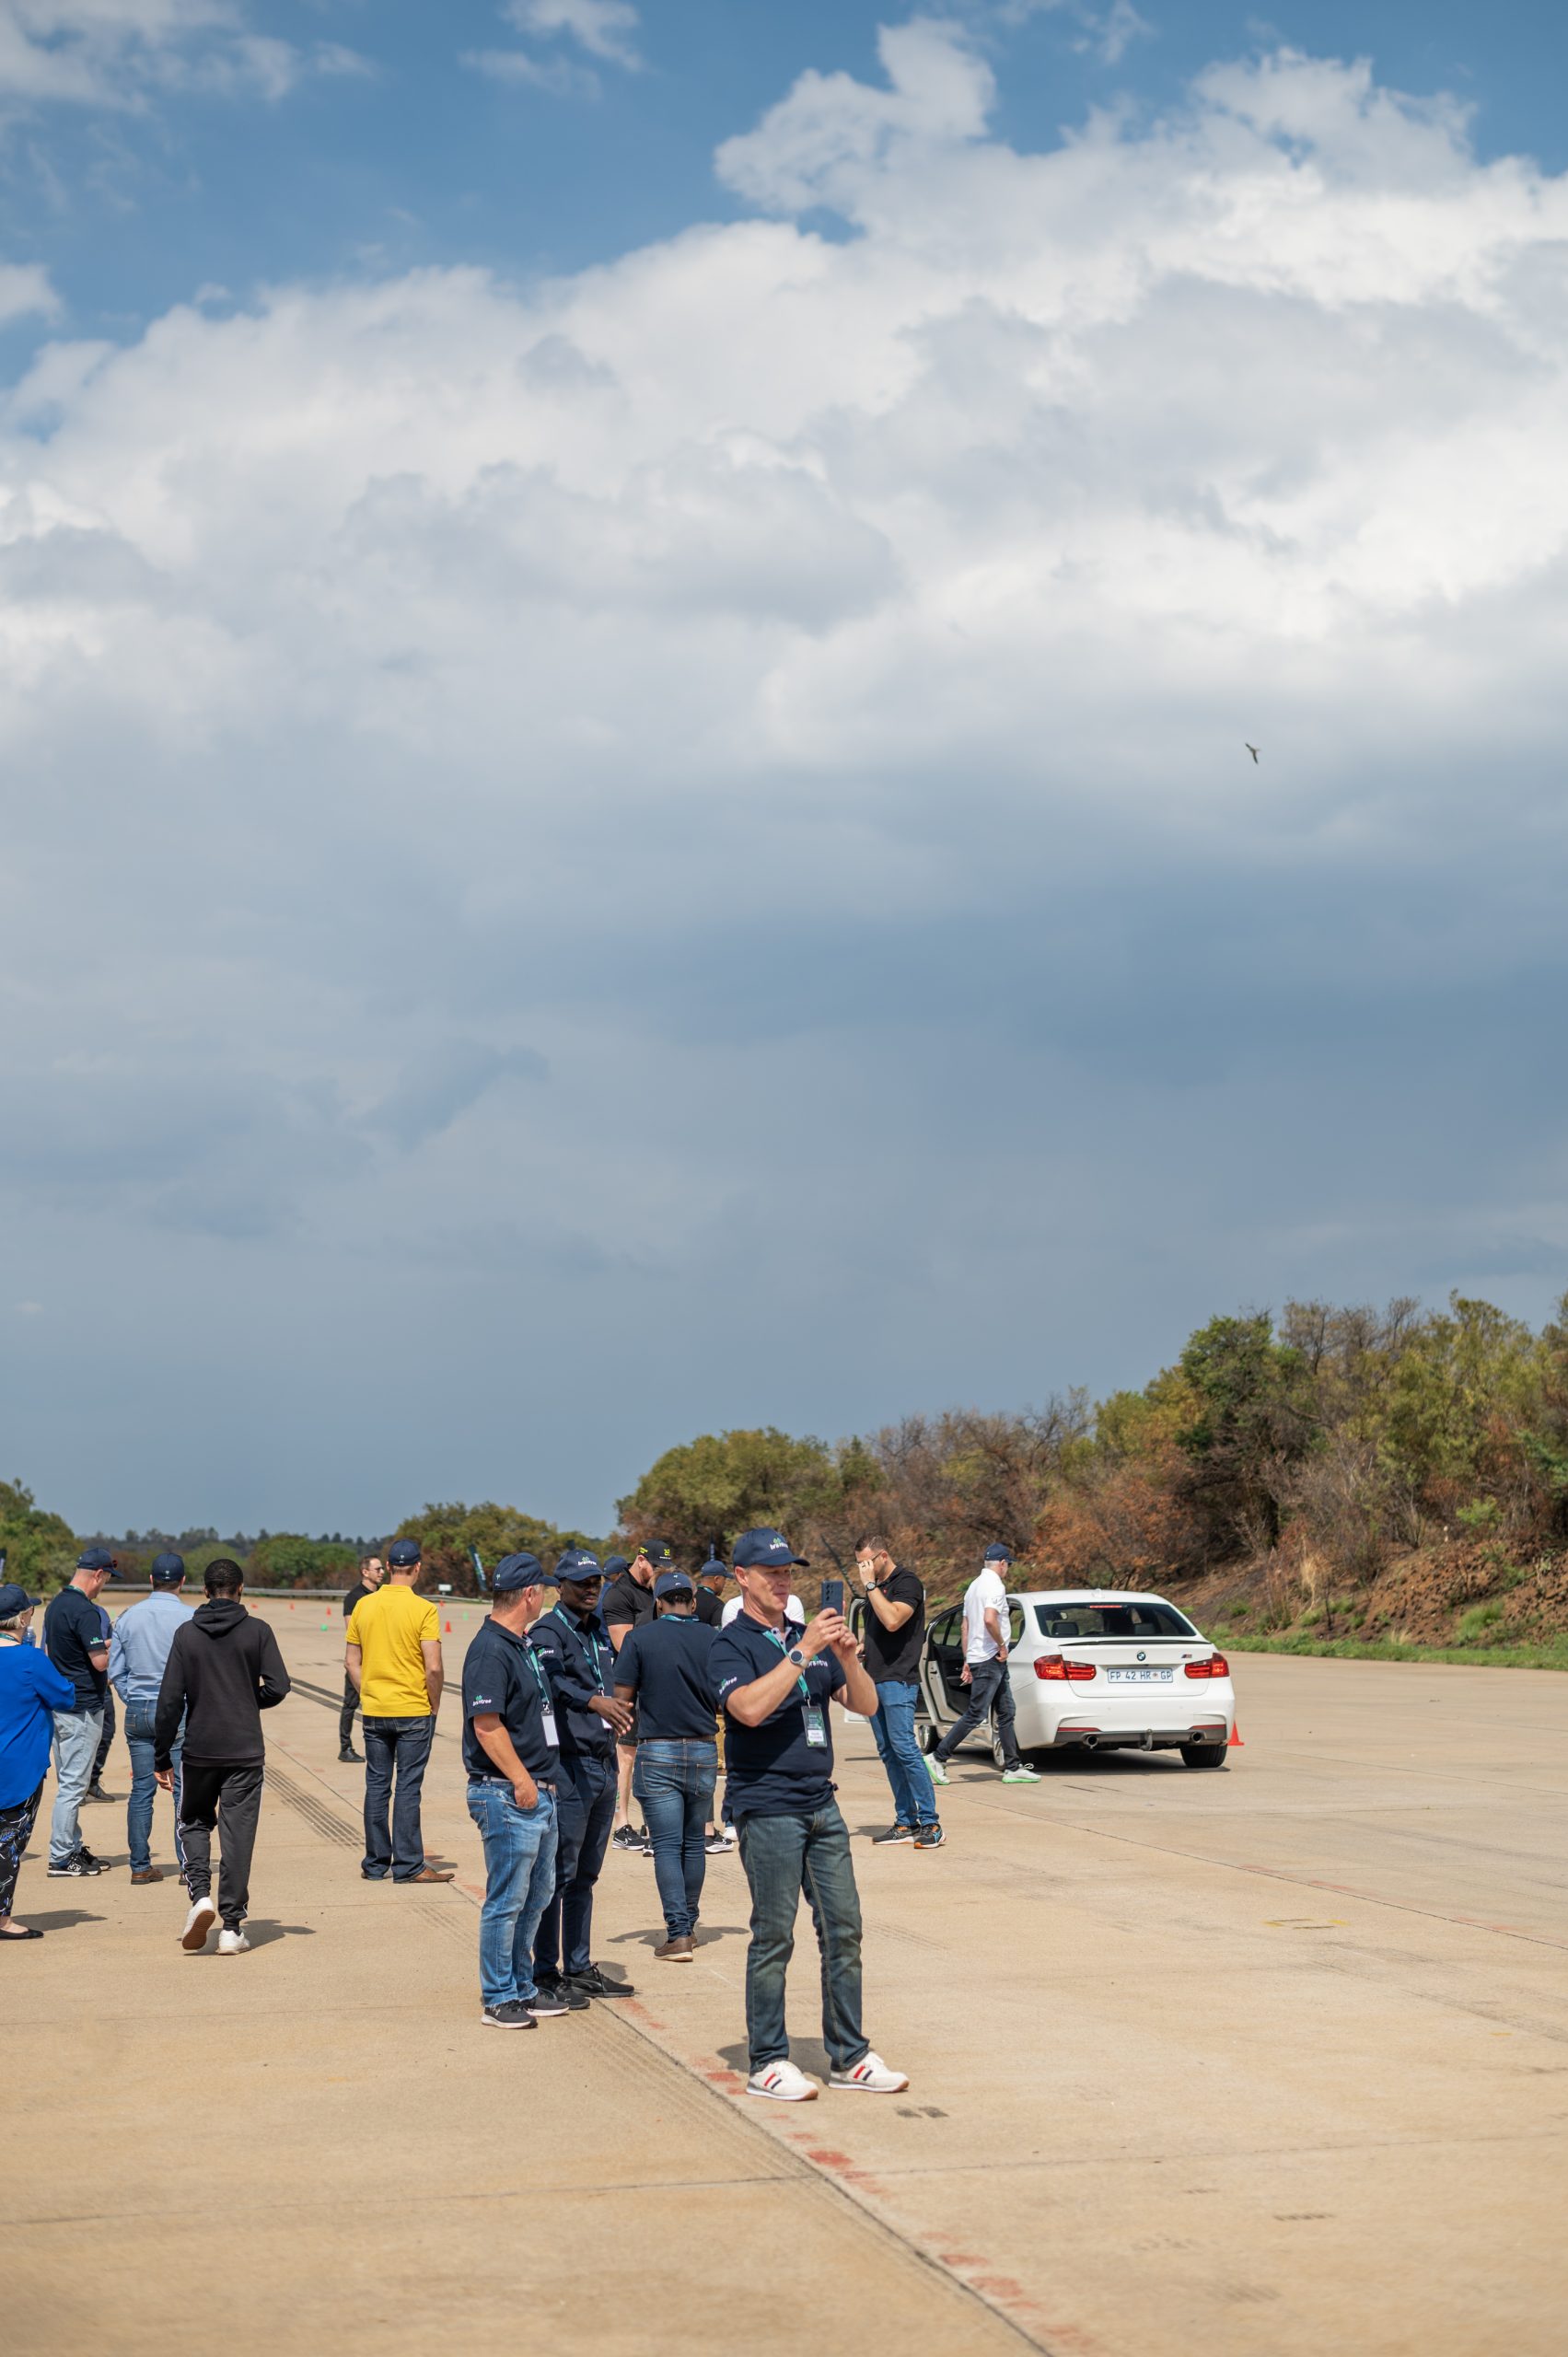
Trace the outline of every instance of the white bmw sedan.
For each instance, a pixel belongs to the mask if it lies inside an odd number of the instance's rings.
[[[1178,1749],[1189,1768],[1223,1769],[1235,1720],[1235,1698],[1227,1662],[1176,1607],[1159,1596],[1111,1589],[1025,1590],[1009,1596],[1009,1667],[1019,1748],[1024,1751],[1076,1746],[1086,1751],[1116,1748]],[[968,1707],[961,1608],[936,1614],[927,1631],[921,1667],[923,1747],[931,1748]],[[992,1729],[972,1738],[988,1741],[1001,1761]]]

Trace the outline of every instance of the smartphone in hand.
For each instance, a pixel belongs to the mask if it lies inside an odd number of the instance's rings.
[[[819,1588],[819,1610],[834,1610],[842,1614],[844,1608],[845,1589],[842,1579],[822,1579]]]

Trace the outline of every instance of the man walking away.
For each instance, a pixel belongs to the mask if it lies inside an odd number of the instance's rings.
[[[823,2027],[832,2087],[880,2093],[901,2092],[910,2083],[872,2051],[861,2027],[861,1917],[846,1827],[834,1799],[829,1698],[868,1718],[877,1713],[877,1689],[859,1659],[855,1638],[839,1612],[823,1610],[804,1629],[785,1617],[795,1552],[781,1533],[764,1527],[742,1534],[733,1552],[744,1600],[742,1613],[715,1638],[709,1665],[715,1692],[727,1714],[726,1758],[730,1803],[752,1901],[746,1993],[750,2094],[785,2102],[814,2099],[819,2090],[790,2060],[785,2016],[785,1984],[800,1898],[809,1899],[821,1958]]]
[[[176,1631],[161,1682],[154,1719],[155,1769],[159,1786],[173,1792],[173,1751],[183,1716],[185,1724],[180,1830],[185,1855],[185,1879],[191,1900],[180,1944],[192,1954],[203,1948],[216,1913],[222,1917],[218,1953],[241,1954],[250,1947],[243,1930],[264,1772],[264,1744],[259,1713],[284,1701],[291,1685],[271,1626],[251,1617],[242,1604],[243,1576],[238,1562],[221,1557],[209,1563],[204,1573],[205,1600]],[[212,1898],[211,1840],[215,1829],[220,1837],[221,1866],[216,1910]]]
[[[31,1641],[28,1633],[39,1600],[13,1583],[0,1584],[0,1941],[32,1940],[44,1936],[37,1926],[22,1928],[12,1922],[13,1902],[20,1866],[35,1821],[53,1734],[54,1713],[74,1706],[75,1687]]]
[[[611,1692],[614,1665],[609,1637],[598,1608],[603,1578],[597,1559],[587,1550],[569,1548],[557,1560],[560,1602],[533,1624],[529,1642],[542,1663],[554,1701],[560,1741],[557,1800],[558,1843],[555,1888],[542,1917],[535,1950],[535,1985],[578,2011],[592,1999],[630,1996],[632,1983],[609,1980],[590,1959],[593,1895],[609,1841],[615,1798],[614,1736],[631,1724],[631,1710]]]
[[[988,1546],[981,1570],[966,1593],[963,1608],[966,1658],[961,1680],[971,1688],[969,1706],[924,1762],[932,1781],[939,1786],[947,1784],[947,1765],[958,1747],[994,1711],[996,1733],[1004,1755],[1003,1782],[1028,1785],[1040,1782],[1038,1772],[1023,1765],[1016,1743],[1014,1701],[1008,1667],[1008,1606],[1002,1568],[1012,1564],[1012,1552],[999,1541]]]
[[[636,1709],[637,1741],[634,1788],[650,1830],[658,1895],[666,1922],[667,1941],[654,1951],[660,1961],[689,1962],[694,1956],[694,1935],[705,1872],[705,1835],[718,1769],[709,1663],[715,1633],[694,1617],[695,1591],[690,1577],[678,1571],[666,1571],[655,1580],[656,1620],[630,1632],[618,1654],[614,1668],[616,1696]]]
[[[877,1688],[878,1707],[871,1726],[892,1793],[895,1822],[889,1829],[873,1838],[878,1843],[912,1843],[925,1850],[940,1846],[944,1838],[935,1807],[932,1782],[913,1732],[925,1622],[925,1592],[916,1573],[895,1563],[884,1538],[873,1535],[859,1539],[854,1552],[866,1608],[864,1633],[864,1664]]]
[[[342,1607],[345,1625],[357,1606],[379,1588],[385,1576],[385,1565],[379,1555],[372,1554],[360,1558],[357,1582],[345,1592]],[[359,1692],[345,1667],[344,1689],[340,1716],[340,1763],[361,1764],[364,1757],[355,1751],[353,1745],[354,1718],[360,1705]]]
[[[113,1555],[104,1550],[88,1549],[80,1555],[72,1581],[51,1600],[43,1622],[44,1649],[54,1665],[73,1685],[73,1702],[54,1713],[54,1761],[57,1787],[50,1830],[48,1874],[52,1879],[96,1875],[104,1867],[81,1840],[77,1817],[89,1782],[101,1734],[110,1647],[97,1599],[107,1580],[119,1576]]]
[[[365,1879],[424,1884],[450,1882],[453,1873],[429,1864],[424,1857],[420,1805],[423,1780],[430,1754],[444,1679],[438,1611],[432,1601],[414,1594],[423,1559],[416,1541],[395,1540],[387,1551],[388,1578],[383,1585],[356,1604],[348,1622],[345,1664],[348,1678],[360,1695],[366,1764],[364,1812],[366,1847],[361,1871]]]
[[[151,1590],[147,1597],[125,1609],[115,1625],[110,1651],[109,1681],[124,1704],[126,1741],[132,1765],[132,1788],[126,1810],[132,1885],[140,1887],[162,1881],[162,1870],[152,1864],[150,1842],[156,1789],[154,1724],[162,1679],[176,1634],[190,1620],[190,1609],[180,1598],[186,1570],[180,1554],[171,1551],[157,1556],[150,1569]],[[179,1826],[181,1805],[182,1740],[177,1736],[170,1752],[177,1862],[182,1875],[186,1863]]]
[[[633,1560],[619,1556],[607,1557],[601,1610],[613,1651],[617,1655],[632,1631],[651,1623],[655,1616],[654,1583],[658,1571],[673,1568],[673,1552],[664,1541],[644,1543]],[[637,1832],[630,1822],[633,1769],[637,1755],[637,1728],[634,1715],[627,1732],[617,1740],[617,1782],[612,1845],[618,1849],[652,1855],[652,1841],[648,1831]]]
[[[551,1691],[541,1663],[528,1644],[528,1631],[542,1611],[549,1575],[530,1552],[505,1555],[494,1570],[492,1610],[469,1646],[462,1671],[463,1756],[469,1776],[468,1806],[483,1841],[487,1879],[480,1925],[480,1971],[483,2023],[505,2028],[532,2028],[540,2012],[563,2016],[569,2009],[563,1998],[537,1991],[532,1954],[541,1917],[554,1887],[557,1834],[555,1795],[558,1772],[558,1732]]]

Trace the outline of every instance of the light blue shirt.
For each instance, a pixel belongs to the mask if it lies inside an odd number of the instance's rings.
[[[170,1592],[155,1590],[149,1596],[125,1610],[114,1624],[108,1671],[109,1678],[124,1704],[156,1701],[177,1630],[189,1620],[191,1608]]]

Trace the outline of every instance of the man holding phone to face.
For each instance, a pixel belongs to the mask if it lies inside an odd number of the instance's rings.
[[[856,1541],[855,1558],[867,1611],[864,1635],[864,1663],[877,1689],[878,1708],[871,1726],[891,1789],[895,1814],[893,1827],[873,1838],[879,1844],[910,1843],[923,1850],[941,1846],[944,1837],[935,1808],[933,1785],[913,1732],[925,1622],[925,1598],[923,1584],[913,1572],[896,1564],[883,1536],[870,1535]]]
[[[746,1990],[750,2094],[785,2102],[815,2099],[819,2087],[790,2061],[785,2017],[785,1983],[802,1892],[810,1901],[821,1957],[823,2026],[833,2089],[899,2093],[910,2083],[872,2050],[861,2026],[861,1917],[846,1827],[834,1797],[829,1700],[869,1718],[877,1712],[877,1692],[842,1612],[827,1607],[804,1627],[787,1617],[795,1551],[781,1532],[763,1527],[747,1532],[736,1543],[733,1559],[743,1598],[742,1611],[714,1639],[708,1665],[714,1693],[726,1713],[728,1797],[752,1901]]]

